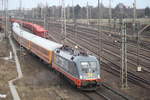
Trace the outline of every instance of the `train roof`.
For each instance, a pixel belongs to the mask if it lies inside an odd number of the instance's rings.
[[[48,30],[46,30],[41,26],[37,24],[34,24],[30,22],[24,22],[24,24],[29,25],[35,29],[39,32],[48,32]]]
[[[70,61],[78,62],[83,61],[90,61],[88,60],[93,61],[97,61],[96,57],[91,55],[86,56],[80,55],[75,55],[68,53],[70,52],[64,51],[60,51],[58,54],[55,50],[55,54],[56,53],[60,56]]]
[[[33,26],[37,31],[44,32],[48,32],[48,30],[45,30],[42,26],[35,24],[33,24]]]
[[[13,18],[9,21],[14,22],[21,24],[21,23],[24,24],[29,25],[29,26],[34,28],[39,32],[47,32],[49,31],[45,29],[41,26],[37,24],[33,24],[33,23],[20,20],[18,20]]]
[[[20,28],[20,25],[18,23],[14,23],[13,25],[13,29],[15,32],[15,33],[24,38],[42,47],[48,50],[54,50],[63,46],[64,45],[51,41],[46,39],[35,35],[31,33],[27,32]]]
[[[68,47],[64,49],[64,46],[60,48],[55,50],[55,53],[64,58],[71,61],[75,61],[76,62],[80,60],[80,61],[84,60],[82,61],[89,60],[90,58],[91,62],[93,58],[93,61],[97,60],[95,56],[90,55],[86,53],[80,52],[77,50],[76,51]]]

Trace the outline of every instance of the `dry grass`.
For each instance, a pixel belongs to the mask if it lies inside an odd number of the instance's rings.
[[[5,100],[10,100],[12,99],[8,84],[8,80],[9,82],[10,80],[15,78],[17,76],[15,64],[14,62],[6,61],[2,59],[0,59],[0,93],[5,94],[7,95],[7,99]],[[8,52],[11,50],[10,47],[9,43],[7,46],[7,43],[9,42],[3,41],[1,42],[0,43],[0,55],[3,56],[8,56],[9,54]]]

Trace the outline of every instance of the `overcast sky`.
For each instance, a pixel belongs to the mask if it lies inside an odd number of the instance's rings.
[[[22,7],[25,8],[30,8],[38,6],[36,5],[40,3],[46,4],[45,3],[47,2],[49,6],[55,5],[59,5],[61,0],[22,0],[20,1],[22,1]],[[97,0],[73,0],[74,5],[78,4],[82,6],[85,6],[87,3],[88,1],[89,5],[91,5],[96,6],[97,4]],[[112,2],[112,7],[116,6],[116,4],[120,3],[124,3],[127,7],[128,6],[132,7],[133,5],[134,0],[111,0]],[[150,7],[150,0],[136,0],[137,2],[137,8],[144,8],[148,6]],[[19,2],[20,0],[12,0],[8,0],[9,2],[9,9],[14,9],[19,8]],[[70,5],[71,7],[72,3],[72,0],[64,0],[66,5]],[[108,4],[109,0],[102,0],[104,5],[107,6],[108,6],[109,2]]]

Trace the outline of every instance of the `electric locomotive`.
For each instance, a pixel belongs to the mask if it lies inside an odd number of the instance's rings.
[[[76,88],[85,89],[95,89],[99,87],[101,83],[102,79],[101,81],[100,66],[99,62],[95,56],[92,56],[87,54],[83,52],[80,52],[76,50],[74,50],[67,46],[63,46],[63,47],[56,49],[54,54],[52,66],[54,68],[62,73],[67,77],[68,77],[71,82],[72,83],[78,87]]]

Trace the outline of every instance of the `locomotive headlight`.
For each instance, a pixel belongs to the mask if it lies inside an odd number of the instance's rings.
[[[81,74],[80,77],[81,80],[83,78]]]

